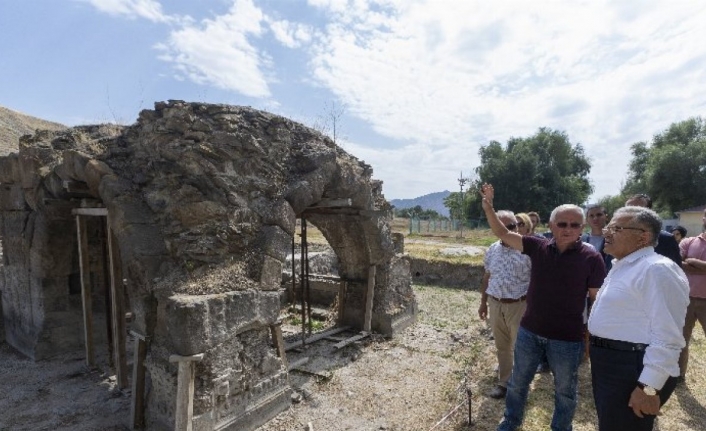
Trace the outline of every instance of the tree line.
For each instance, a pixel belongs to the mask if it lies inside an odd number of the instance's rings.
[[[454,192],[444,199],[444,205],[450,210],[451,218],[480,219],[482,213],[478,190],[482,183],[492,183],[497,192],[495,207],[517,211],[537,211],[545,221],[553,208],[564,203],[586,204],[594,189],[589,177],[592,164],[580,143],[573,144],[566,133],[548,128],[540,128],[534,135],[523,138],[511,138],[504,144],[493,140],[479,149],[480,165],[475,169],[476,177],[465,193]],[[663,217],[671,218],[676,211],[706,203],[706,125],[700,116],[672,124],[665,130],[655,135],[650,142],[632,143],[628,174],[618,195],[601,197],[597,203],[604,205],[610,214],[623,205],[629,195],[646,192],[653,199],[654,207]]]

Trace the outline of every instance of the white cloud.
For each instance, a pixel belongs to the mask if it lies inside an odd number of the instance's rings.
[[[285,102],[274,97],[270,84],[284,78],[289,92],[301,95],[297,103],[312,103],[305,95],[310,84],[330,90],[347,109],[347,115],[356,117],[404,149],[372,149],[358,144],[353,154],[369,155],[379,177],[406,194],[410,184],[426,184],[425,193],[450,186],[437,184],[427,178],[456,178],[460,169],[466,172],[478,164],[477,148],[493,139],[503,142],[513,136],[528,136],[542,126],[566,131],[573,143],[582,143],[594,166],[591,174],[598,196],[616,193],[628,167],[630,143],[649,139],[671,123],[704,113],[706,88],[706,4],[701,2],[644,0],[638,7],[631,3],[604,0],[565,2],[531,2],[502,0],[307,0],[309,9],[300,22],[279,16],[278,2],[256,3],[252,0],[232,0],[232,6],[225,14],[196,22],[180,20],[167,41],[157,44],[163,60],[173,63],[179,73],[177,77],[262,99],[263,105],[276,107]],[[157,0],[85,0],[106,13],[162,21],[168,20]],[[308,59],[310,74],[301,77],[272,44],[273,40],[285,47],[302,50],[300,58]],[[408,160],[416,169],[399,185],[396,160]]]
[[[277,40],[285,46],[289,48],[298,48],[312,40],[312,30],[309,26],[284,20],[268,20],[269,22],[270,29]]]
[[[163,13],[161,4],[157,1],[153,0],[76,0],[90,4],[100,11],[112,15],[122,15],[131,18],[143,18],[155,22],[170,22],[176,19]]]
[[[260,37],[265,30],[262,25],[265,20],[263,12],[253,4],[253,0],[235,0],[227,14],[211,19],[205,19],[200,24],[188,25],[171,33],[168,42],[156,45],[163,52],[161,59],[174,63],[179,71],[197,83],[213,85],[219,88],[238,92],[250,97],[267,98],[271,95],[267,80],[267,72],[271,67],[271,58],[248,39]]]
[[[647,139],[673,122],[703,113],[705,88],[706,46],[705,6],[695,2],[645,2],[637,9],[612,2],[534,2],[530,5],[509,1],[445,1],[386,2],[382,7],[371,1],[310,0],[310,4],[328,11],[333,18],[326,28],[326,36],[313,42],[312,65],[314,76],[347,104],[350,113],[366,120],[381,134],[434,148],[433,154],[453,153],[447,169],[455,171],[477,159],[477,147],[493,139],[503,142],[512,136],[527,136],[543,126],[567,131],[573,142],[581,142],[594,161],[592,175],[599,195],[617,192],[629,161],[629,144]],[[382,157],[380,152],[373,152],[372,157]]]

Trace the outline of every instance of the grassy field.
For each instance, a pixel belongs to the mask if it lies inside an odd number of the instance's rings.
[[[457,414],[437,429],[452,430],[494,430],[503,413],[504,402],[490,399],[484,395],[495,383],[495,350],[485,323],[479,320],[476,313],[479,304],[480,296],[479,292],[430,286],[413,286],[419,303],[419,323],[431,326],[438,330],[461,334],[468,337],[468,345],[454,352],[452,356],[457,368],[444,383],[450,407],[454,405],[463,397],[457,390],[461,378],[467,378],[473,391],[473,414],[475,426],[468,429],[465,420],[466,411]],[[667,431],[702,431],[706,428],[706,338],[701,330],[694,330],[695,336],[691,344],[690,367],[685,384],[680,385],[663,409],[656,430]],[[549,373],[536,376],[531,388],[523,431],[544,431],[548,429],[553,409],[553,379]],[[597,421],[590,380],[590,362],[584,362],[579,369],[579,406],[574,419],[574,430],[579,431],[595,431]]]

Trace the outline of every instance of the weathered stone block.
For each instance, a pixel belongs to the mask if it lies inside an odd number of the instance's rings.
[[[287,233],[279,226],[263,226],[256,241],[256,247],[263,253],[281,262],[285,260],[288,253],[291,250],[292,236]]]
[[[29,209],[25,199],[24,192],[20,184],[3,184],[0,188],[0,211],[22,211]]]
[[[0,183],[7,184],[20,183],[21,179],[20,174],[18,159],[18,155],[14,153],[4,157],[0,157]]]
[[[168,298],[168,302],[166,306],[168,331],[171,335],[171,341],[178,353],[185,356],[202,353],[216,345],[222,343],[229,338],[246,329],[270,324],[275,322],[279,314],[279,292],[262,292],[254,290],[247,291],[229,292],[224,294],[195,296],[177,295]]]
[[[114,174],[113,170],[105,163],[94,159],[87,161],[84,168],[85,180],[92,195],[98,196],[101,179],[104,175]]]
[[[265,255],[263,259],[260,281],[260,286],[262,290],[270,291],[279,289],[282,277],[282,262]]]
[[[108,207],[113,223],[120,228],[125,225],[134,224],[151,224],[155,223],[154,213],[152,211],[142,198],[127,195],[118,197],[112,201]]]
[[[123,260],[128,260],[137,259],[143,256],[150,256],[167,255],[167,251],[164,240],[158,227],[153,225],[139,224],[123,224],[121,228],[115,230]]]
[[[65,172],[70,175],[71,179],[86,182],[85,166],[91,158],[75,150],[67,150],[62,153],[64,163],[62,165],[66,168]]]

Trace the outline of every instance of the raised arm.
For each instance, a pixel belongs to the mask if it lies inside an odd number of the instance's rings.
[[[482,206],[491,229],[496,236],[508,246],[519,251],[523,251],[522,237],[520,234],[511,231],[507,229],[498,217],[493,207],[494,192],[493,185],[485,183],[481,187],[480,193],[482,197]]]

